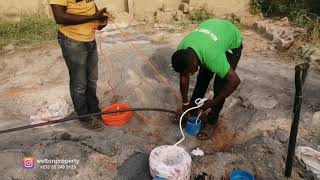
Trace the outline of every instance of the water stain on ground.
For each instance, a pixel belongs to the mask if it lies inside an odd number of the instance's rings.
[[[0,98],[9,98],[21,95],[21,94],[30,93],[41,89],[41,88],[37,86],[33,86],[29,88],[21,87],[14,87],[10,88],[7,90],[0,92]]]
[[[210,154],[216,152],[221,152],[226,151],[235,145],[236,145],[237,142],[239,138],[239,133],[237,132],[232,132],[228,131],[224,124],[222,120],[217,126],[216,128],[211,128],[210,126],[210,130],[209,130],[212,135],[210,139],[211,144],[206,144],[201,147],[201,148],[206,154]]]

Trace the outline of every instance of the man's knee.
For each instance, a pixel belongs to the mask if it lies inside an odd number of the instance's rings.
[[[88,85],[87,85],[89,89],[96,89],[97,87],[97,80],[89,80],[88,83]]]
[[[82,84],[78,83],[76,84],[72,84],[70,85],[70,89],[72,93],[73,94],[77,96],[84,96],[86,93],[87,88],[85,84]]]

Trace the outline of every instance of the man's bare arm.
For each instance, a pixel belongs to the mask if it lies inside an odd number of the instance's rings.
[[[221,102],[231,95],[237,88],[241,82],[240,79],[236,73],[231,67],[230,69],[225,78],[226,78],[226,82],[223,88],[221,89],[223,89],[218,96],[215,96],[212,100],[206,101],[205,105],[200,109],[205,110],[213,107],[215,107],[213,106]]]
[[[106,18],[107,17],[102,14],[107,11],[104,9],[91,16],[78,15],[72,14],[66,12],[66,6],[57,5],[53,4],[54,5],[51,5],[54,17],[57,24],[70,25],[74,25],[81,24],[97,20],[105,20]]]
[[[191,76],[187,75],[180,74],[180,89],[182,97],[183,103],[187,103],[189,101],[188,98],[189,85],[190,77]]]

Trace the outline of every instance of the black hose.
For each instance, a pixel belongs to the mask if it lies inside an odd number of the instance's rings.
[[[131,112],[146,111],[163,112],[170,113],[176,115],[178,115],[178,113],[174,111],[165,109],[157,108],[131,108],[133,109],[120,110],[107,112],[103,112],[90,114],[80,116],[68,117],[61,119],[53,121],[50,121],[42,123],[31,125],[24,126],[10,129],[0,131],[0,134],[3,134],[18,131],[32,128],[44,126],[54,124],[65,122],[73,120],[77,120],[79,119],[86,118],[94,116],[98,116],[102,115],[119,113],[126,112]]]

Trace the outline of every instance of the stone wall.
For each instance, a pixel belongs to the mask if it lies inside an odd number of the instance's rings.
[[[204,5],[210,10],[212,10],[215,15],[220,16],[230,13],[237,13],[246,11],[248,7],[249,0],[95,0],[99,8],[106,7],[112,10],[116,11],[129,12],[132,17],[139,18],[153,18],[154,14],[159,10],[166,12],[173,12],[181,9],[182,3],[187,4],[189,10],[190,9],[195,8]],[[30,14],[39,13],[49,15],[51,14],[51,10],[49,6],[49,0],[0,0],[0,15],[10,16],[24,14]]]
[[[1,0],[0,3],[0,15],[4,15],[9,16],[18,15],[28,13],[28,14],[41,13],[48,13],[49,8],[48,5],[47,0]]]

